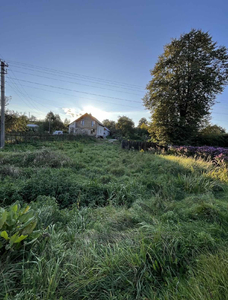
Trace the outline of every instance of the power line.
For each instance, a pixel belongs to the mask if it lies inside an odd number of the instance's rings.
[[[141,92],[145,92],[145,90],[143,88],[139,89],[128,87],[120,86],[116,84],[111,84],[100,82],[95,81],[90,79],[80,78],[80,76],[74,75],[65,74],[65,72],[61,72],[61,73],[54,71],[39,69],[29,67],[25,67],[20,65],[14,65],[13,63],[13,67],[27,70],[32,71],[43,73],[60,77],[80,80],[81,81],[91,82],[96,84],[108,86],[120,89],[122,89]],[[59,74],[56,74],[57,73]]]
[[[14,87],[12,87],[8,81],[7,81],[10,86],[23,102],[27,103],[25,104],[31,107],[31,105],[29,101],[27,100],[26,99],[23,93],[19,88],[19,87],[14,80],[13,80],[8,77],[10,80],[12,85],[13,83]],[[26,101],[28,102],[25,102]]]
[[[22,97],[19,91],[18,93],[18,89],[16,89],[15,90],[16,84],[14,88],[8,81],[8,84],[11,88],[18,96],[25,105],[28,106],[33,110],[34,110],[34,108],[37,112],[41,112],[41,111],[36,109],[37,108],[32,107],[30,103],[28,102],[27,101],[22,94]],[[13,83],[12,81],[11,83]]]
[[[102,95],[99,95],[91,93],[80,91],[78,91],[70,89],[58,87],[53,86],[39,83],[35,82],[27,81],[28,80],[17,79],[21,81],[22,81],[39,85],[47,86],[53,88],[62,89],[76,92],[81,93],[83,93],[97,96],[109,98],[117,99],[119,100],[132,102],[140,104],[138,103],[140,102],[136,101],[130,100],[119,98]],[[88,100],[92,100],[97,102],[101,102],[105,103],[118,105],[122,106],[126,106],[128,105],[123,105],[115,103],[114,103],[103,101],[79,96],[82,98],[84,98]],[[68,95],[66,96],[76,97],[73,95],[65,94],[61,93],[58,94]],[[211,113],[218,114],[228,115],[228,114],[222,113],[215,113],[213,112]],[[53,92],[54,91],[46,90],[45,91]],[[28,86],[27,87],[33,88],[35,87]],[[127,107],[131,107],[133,108],[135,107],[129,106]],[[11,79],[13,79],[14,78],[8,77]],[[38,89],[43,90],[45,89],[40,89],[40,88]],[[41,100],[41,97],[37,97],[40,98]]]
[[[21,93],[24,98],[24,96],[23,91],[22,93],[19,87],[15,81],[11,79],[10,79],[12,83],[16,88],[18,90],[19,94],[18,94],[17,92],[16,92],[22,100],[24,99],[20,97],[19,93],[20,95]],[[29,96],[25,90],[22,86],[22,91],[24,89],[24,91],[27,95],[28,98]],[[35,109],[36,110],[38,111],[33,104],[32,102],[32,105]],[[16,77],[16,76],[12,70],[13,75]],[[2,54],[1,56],[3,57]],[[16,79],[18,80],[17,77]],[[28,102],[29,104],[29,101]]]
[[[19,80],[18,78],[13,78],[8,76],[7,79],[8,77],[15,86],[19,92],[25,99],[29,104],[30,108],[32,106],[34,109],[38,111],[33,103],[34,102],[27,93],[23,87],[20,83],[20,82],[19,81],[20,86],[20,89],[19,87],[15,81],[13,80],[16,79],[18,82]],[[14,75],[15,77],[15,74]]]
[[[102,85],[110,86],[123,89],[136,91],[136,90],[128,87],[135,87],[140,88],[139,86],[120,82],[109,80],[81,74],[63,71],[58,70],[45,67],[42,67],[20,62],[11,61],[13,65],[16,64],[14,67],[25,69],[35,72],[40,72],[45,74],[49,74],[53,76],[63,77],[68,78],[72,78],[77,77],[77,79],[83,81],[87,81]],[[130,100],[121,98],[102,95],[81,91],[60,87],[44,84],[39,83],[16,78],[16,76],[12,70],[10,69],[15,77],[7,77],[12,80],[15,79],[18,81],[22,81],[38,85],[41,85],[57,89],[72,91],[77,93],[81,93],[96,96],[108,98],[118,100],[139,103],[138,101]],[[117,92],[124,92],[122,91],[118,91],[106,88],[84,84],[78,82],[74,82],[48,77],[43,76],[19,71],[14,71],[16,72],[33,76],[41,77],[47,79],[60,81],[73,84],[78,84],[90,87],[109,90]],[[112,103],[100,100],[98,100],[79,96],[88,100],[89,100],[122,106],[126,106],[134,108],[134,107],[126,105],[116,104],[118,103]],[[228,115],[228,113],[222,113],[210,112],[213,114]],[[57,94],[62,94],[71,97],[76,97],[68,94],[59,93]],[[29,96],[25,90],[24,90],[28,97],[32,100]],[[26,86],[30,88],[34,88],[36,87]],[[132,94],[134,93],[125,92],[124,93]],[[22,88],[23,86],[21,83],[20,85]],[[133,95],[139,95],[138,93]],[[90,80],[92,79],[96,82]],[[39,88],[41,90],[45,90],[40,88]],[[46,90],[52,92],[54,91]],[[42,97],[36,97],[41,98]]]
[[[6,78],[8,78],[12,81],[11,82],[15,87],[17,91],[17,96],[19,92],[19,96],[22,100],[24,99],[23,103],[25,101],[26,101],[28,106],[33,109],[34,109],[38,112],[40,112],[40,110],[37,110],[37,109],[33,102],[37,102],[33,100],[27,95],[29,94],[26,95],[26,93],[22,91],[24,90],[25,92],[25,90],[22,84],[19,81],[20,87],[17,83],[13,78],[9,77]],[[31,101],[29,100],[31,99]],[[11,87],[12,89],[12,86]]]
[[[66,88],[53,86],[51,85],[43,84],[36,82],[20,79],[18,79],[19,81],[26,82],[38,85],[49,87],[57,89],[72,91],[77,93],[81,93],[90,95],[102,97],[107,98],[118,100],[130,102],[134,102],[139,104],[141,102],[137,101],[131,100],[115,97],[114,97],[103,95],[93,93],[89,93],[89,92],[75,90]],[[8,78],[15,79],[11,77],[10,77]]]
[[[8,81],[8,84],[14,92],[16,92],[19,97],[20,97],[20,96],[10,83]],[[50,99],[46,99],[41,97],[33,96],[31,97],[41,99],[48,101],[52,101]],[[22,97],[22,100],[25,104],[30,106],[30,108],[34,109],[30,104],[29,102],[25,102],[25,101]],[[43,104],[41,104],[34,100],[38,105],[44,107],[42,106],[49,108],[51,107]],[[37,111],[42,112],[41,110],[37,110]],[[22,86],[24,86],[23,84]]]
[[[136,108],[136,107],[128,105],[124,105],[122,104],[109,102],[101,100],[99,100],[92,98],[84,97],[80,96],[80,98],[81,98],[94,101],[97,102],[101,102],[109,104],[111,104],[119,106],[123,106],[127,107]],[[55,93],[66,96],[75,98],[75,95],[65,94],[67,93],[62,93],[55,91],[53,91],[45,89],[35,87],[24,85],[22,85],[29,88],[36,89],[49,92]],[[50,101],[50,100],[39,97],[35,97],[41,99],[43,99],[49,101]]]
[[[113,82],[119,85],[132,86],[133,88],[133,86],[138,88],[142,88],[141,86],[133,84],[125,83],[117,81],[104,79],[102,78],[91,76],[81,74],[77,73],[63,71],[55,69],[45,67],[37,66],[31,64],[9,60],[11,63],[15,63],[16,64],[29,66],[31,68],[38,68],[44,70],[44,69],[49,70],[56,72],[65,73],[70,75],[83,77],[86,78],[92,78],[94,80],[106,82]]]
[[[136,107],[116,103],[104,101],[91,98],[84,97],[80,96],[80,98],[85,98],[83,99],[91,100],[97,102],[101,102],[114,105],[127,107],[136,108]],[[48,90],[25,85],[20,85],[23,86],[40,90],[51,92],[53,92],[61,95],[65,95],[69,97],[74,97],[75,99],[75,95],[72,95],[64,93],[57,92]],[[52,100],[40,97],[32,96],[39,99],[42,99],[48,101],[54,101]],[[214,114],[228,115],[228,113],[222,113],[210,112]],[[24,103],[23,97],[22,99],[18,93],[17,94],[23,101]],[[128,100],[120,99],[126,101],[130,101],[132,100]],[[9,79],[13,79],[14,78],[8,77]],[[49,85],[41,84],[42,85],[48,86]],[[41,111],[39,110],[38,110],[35,108],[37,111]],[[13,87],[10,84],[11,88]],[[137,101],[133,101],[131,102],[135,102]],[[137,102],[138,104],[140,103],[138,102]],[[24,81],[26,80],[21,80]],[[25,81],[28,82],[30,81]],[[26,102],[25,104],[27,105]],[[20,80],[19,78],[18,80]],[[69,90],[68,88],[67,90]]]
[[[130,93],[132,92],[119,91],[107,88],[100,87],[91,85],[84,84],[77,82],[73,82],[65,80],[60,79],[58,78],[48,77],[41,75],[33,74],[25,72],[19,71],[15,71],[16,73],[20,73],[29,75],[38,77],[52,80],[65,82],[67,83],[83,85],[85,86],[92,87],[99,89],[109,90],[111,91],[125,93],[134,95],[141,96],[140,94]]]

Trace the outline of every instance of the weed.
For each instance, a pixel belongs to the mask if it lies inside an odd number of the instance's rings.
[[[18,252],[13,246],[0,261],[0,298],[21,300],[46,299],[50,300],[63,299],[69,300],[78,299],[124,300],[143,299],[226,299],[228,290],[227,275],[228,215],[227,211],[228,189],[228,179],[226,170],[201,159],[197,159],[121,150],[118,144],[111,144],[104,142],[96,142],[82,137],[76,142],[47,142],[30,145],[6,146],[5,150],[0,152],[0,197],[2,209],[9,209],[5,207],[17,201],[23,206],[27,201],[36,215],[37,220],[36,229],[44,233],[37,243],[31,244],[30,249],[22,244]]]

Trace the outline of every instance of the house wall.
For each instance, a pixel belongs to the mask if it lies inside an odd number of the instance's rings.
[[[96,136],[99,137],[97,136],[102,136],[103,138],[104,134],[104,127],[99,125],[97,125],[97,131]]]
[[[78,121],[76,122],[76,126],[77,128],[88,129],[97,129],[97,125],[98,125],[96,121],[95,122],[94,126],[92,126],[92,121],[94,121],[91,117],[87,116],[84,117]],[[82,119],[84,121],[84,125],[81,124]]]
[[[103,136],[104,132],[104,127],[99,125],[94,119],[89,116],[86,116],[76,122],[71,123],[69,126],[69,133],[78,134],[86,134],[92,136]],[[81,121],[84,121],[84,124],[81,124]],[[92,120],[94,123],[93,127],[92,125]]]

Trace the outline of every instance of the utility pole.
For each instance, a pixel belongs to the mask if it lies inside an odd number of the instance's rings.
[[[8,66],[5,62],[0,60],[1,62],[1,131],[0,144],[1,148],[4,148],[5,142],[5,76],[6,72],[5,67],[9,67]]]

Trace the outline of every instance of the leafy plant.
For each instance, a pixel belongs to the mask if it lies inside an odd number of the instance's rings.
[[[26,240],[27,244],[35,241],[40,235],[40,231],[34,231],[37,223],[37,214],[28,206],[22,209],[19,203],[14,203],[16,204],[11,205],[8,209],[0,208],[0,251],[8,250],[17,249],[21,246],[23,241]]]

